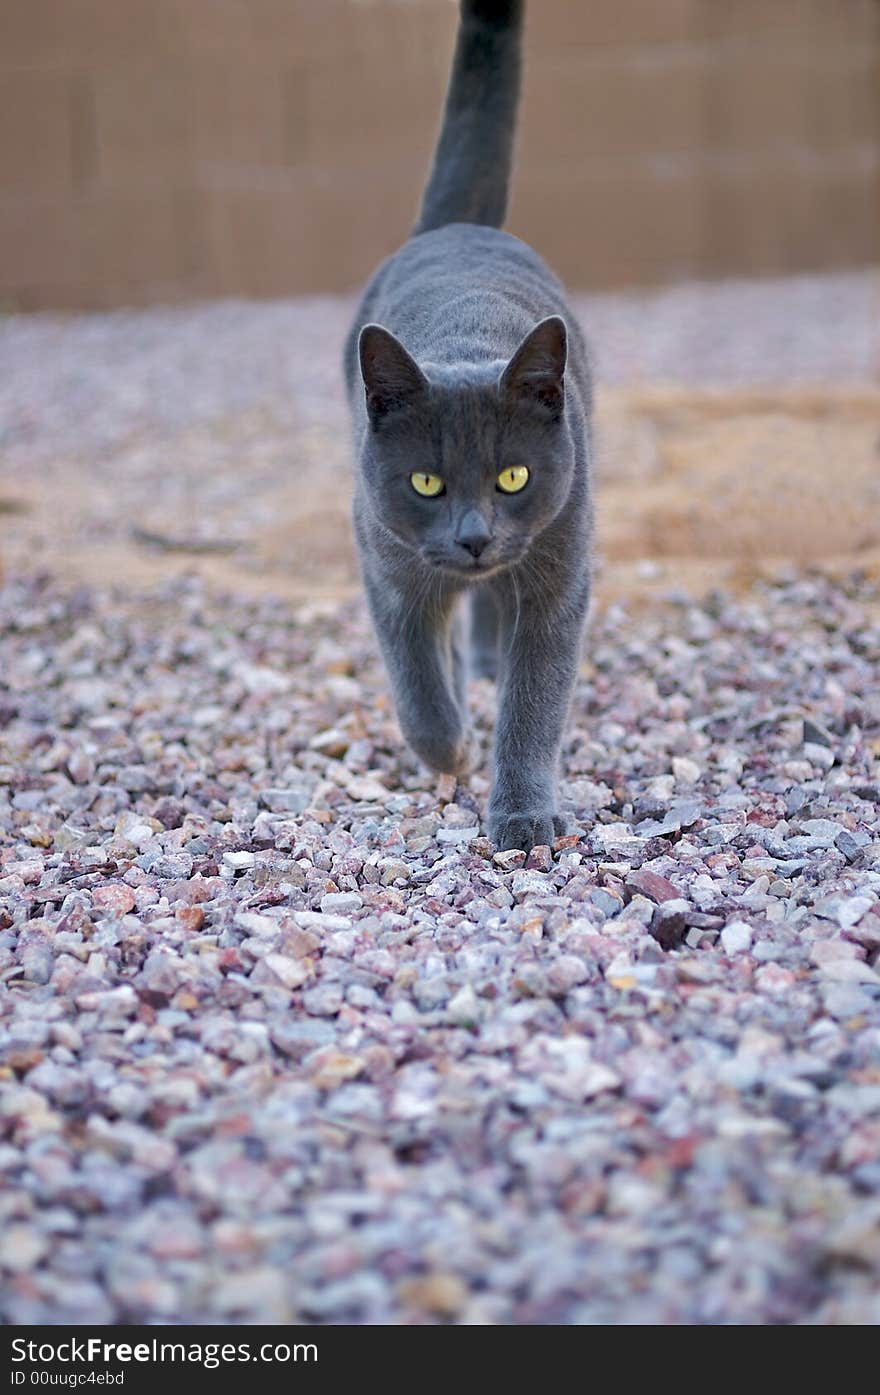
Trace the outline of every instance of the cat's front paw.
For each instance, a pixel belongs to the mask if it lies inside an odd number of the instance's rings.
[[[465,775],[473,765],[474,749],[470,735],[466,730],[455,732],[421,732],[408,734],[409,744],[424,764],[439,774]]]
[[[489,837],[499,850],[520,849],[528,853],[535,846],[552,845],[556,837],[565,831],[565,820],[559,815],[551,811],[542,811],[535,813],[517,812],[498,812],[489,818]]]

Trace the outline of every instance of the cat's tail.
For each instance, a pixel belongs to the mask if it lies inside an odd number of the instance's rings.
[[[505,218],[520,81],[520,53],[524,0],[461,0],[459,26],[440,134],[415,233],[422,233],[456,221],[500,227]]]

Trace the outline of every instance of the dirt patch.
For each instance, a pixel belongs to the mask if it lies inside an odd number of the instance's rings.
[[[880,393],[878,389],[687,390],[659,387],[600,391],[597,402],[597,582],[600,599],[680,588],[698,595],[714,584],[734,585],[789,563],[880,570]],[[359,586],[349,518],[351,484],[347,424],[297,426],[266,413],[248,412],[157,439],[143,433],[101,457],[58,457],[24,479],[10,471],[0,480],[2,557],[10,571],[42,566],[78,582],[150,582],[187,571],[244,594],[271,591],[296,598],[347,595]]]
[[[880,392],[869,388],[851,391],[806,390],[702,392],[657,389],[608,393],[599,403],[598,537],[606,584],[614,593],[640,583],[672,580],[688,589],[700,589],[712,576],[728,585],[784,563],[875,569],[880,563]]]

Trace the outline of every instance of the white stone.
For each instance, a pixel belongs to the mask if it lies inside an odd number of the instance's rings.
[[[752,942],[753,933],[751,927],[743,921],[732,921],[722,929],[720,937],[722,946],[726,955],[734,955],[748,951]]]

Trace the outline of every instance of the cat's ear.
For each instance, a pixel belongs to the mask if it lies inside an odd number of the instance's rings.
[[[359,339],[359,355],[361,371],[364,383],[368,410],[372,419],[377,420],[394,411],[415,401],[427,388],[427,380],[417,364],[393,334],[378,324],[368,324],[361,331]]]
[[[530,331],[514,354],[501,376],[500,385],[501,391],[516,399],[536,404],[554,419],[561,415],[564,404],[564,374],[567,356],[567,333],[565,323],[561,317],[553,315],[543,320]]]

